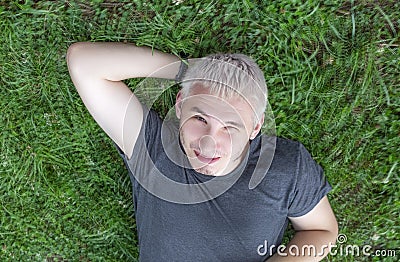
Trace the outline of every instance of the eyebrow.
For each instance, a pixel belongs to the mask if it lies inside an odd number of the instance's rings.
[[[235,126],[237,128],[245,128],[243,124],[241,123],[239,123],[235,121],[228,121],[223,123],[226,123],[224,124]],[[202,110],[199,108],[195,106],[189,109],[191,110],[189,111],[193,111],[209,117],[213,117],[206,113]]]

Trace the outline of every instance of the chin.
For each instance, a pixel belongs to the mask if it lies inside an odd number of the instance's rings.
[[[211,175],[215,176],[219,173],[216,171],[206,167],[202,167],[202,168],[195,169],[197,172],[205,175]]]
[[[223,174],[224,169],[218,168],[214,166],[213,166],[205,165],[207,166],[198,167],[200,168],[195,168],[195,172],[196,170],[197,172],[205,175],[220,176]]]

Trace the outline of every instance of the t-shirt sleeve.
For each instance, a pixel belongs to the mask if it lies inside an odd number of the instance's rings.
[[[143,123],[133,150],[132,156],[129,159],[115,143],[115,145],[120,155],[124,161],[127,167],[132,181],[135,186],[137,180],[135,179],[139,175],[144,175],[148,173],[150,168],[153,166],[153,160],[157,157],[158,153],[157,149],[161,143],[160,137],[161,135],[162,120],[156,112],[148,108],[143,104]]]
[[[298,154],[298,158],[296,172],[296,184],[291,196],[291,200],[288,212],[288,217],[298,217],[306,214],[313,209],[326,194],[332,189],[325,177],[323,170],[320,165],[318,165],[304,146],[299,142]]]
[[[148,108],[142,104],[143,112],[143,119],[142,124],[137,140],[136,140],[132,155],[130,159],[125,155],[121,149],[114,143],[117,149],[123,160],[127,162],[131,162],[135,163],[137,159],[136,158],[141,155],[147,150],[147,152],[152,150],[153,146],[157,142],[157,137],[159,136],[161,131],[162,121],[158,114],[154,111]],[[154,155],[154,152],[149,152],[150,155]]]

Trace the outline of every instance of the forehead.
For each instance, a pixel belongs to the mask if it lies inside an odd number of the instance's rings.
[[[243,122],[247,122],[246,120],[252,121],[254,113],[254,110],[248,102],[244,98],[239,95],[234,95],[229,98],[225,98],[215,94],[210,93],[209,89],[200,85],[196,85],[192,87],[189,95],[184,98],[184,105],[181,111],[186,111],[186,113],[203,113],[207,115],[215,117],[221,120],[225,120],[225,119],[238,121]]]

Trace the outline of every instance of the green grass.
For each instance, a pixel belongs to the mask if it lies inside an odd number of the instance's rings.
[[[253,56],[264,70],[269,90],[269,98],[275,116],[277,135],[302,141],[324,169],[333,187],[330,198],[339,223],[340,232],[347,235],[347,245],[371,245],[374,249],[399,249],[400,243],[400,149],[400,53],[399,49],[400,5],[397,1],[228,1],[185,1],[177,5],[170,1],[160,1],[156,4],[138,1],[122,4],[117,1],[0,1],[0,218],[0,261],[134,261],[138,253],[129,179],[127,173],[112,144],[88,114],[70,80],[65,61],[66,50],[71,43],[79,41],[128,41],[176,54],[183,52],[197,58],[215,52],[240,52]],[[397,258],[361,257],[338,255],[329,257],[325,261],[397,261],[400,254],[397,250]],[[158,110],[165,113],[171,103],[171,94],[167,93],[157,104]],[[133,89],[139,81],[126,81]]]

